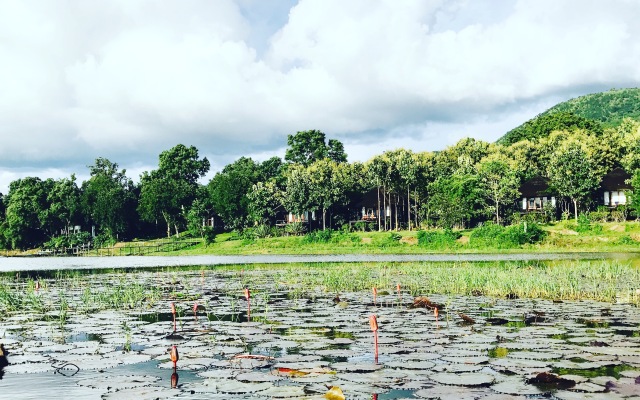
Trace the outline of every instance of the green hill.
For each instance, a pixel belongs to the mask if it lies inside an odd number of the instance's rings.
[[[562,129],[588,129],[598,134],[602,133],[605,128],[614,127],[620,124],[624,118],[629,117],[640,121],[640,88],[622,89],[586,95],[560,103],[507,133],[496,142],[507,145],[526,139],[535,139],[546,136],[552,131]]]

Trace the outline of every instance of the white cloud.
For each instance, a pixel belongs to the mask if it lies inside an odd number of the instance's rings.
[[[5,178],[16,171],[55,167],[67,173],[72,165],[85,165],[102,155],[124,167],[154,165],[160,152],[178,143],[194,144],[215,163],[249,154],[277,154],[286,142],[286,135],[307,129],[320,129],[343,140],[354,154],[378,154],[403,138],[412,138],[415,148],[441,149],[463,133],[491,141],[519,123],[524,110],[594,90],[639,85],[640,7],[636,0],[601,1],[432,0],[428,1],[302,0],[288,11],[289,0],[283,0],[271,9],[250,0],[158,2],[147,0],[100,0],[89,3],[78,0],[64,4],[33,0],[0,0],[0,146],[0,172]]]

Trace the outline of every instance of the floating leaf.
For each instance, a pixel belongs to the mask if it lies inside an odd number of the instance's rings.
[[[475,320],[472,318],[462,313],[458,313],[458,316],[463,319],[465,323],[474,324],[475,324]]]
[[[435,308],[442,309],[445,307],[443,305],[432,302],[428,297],[422,296],[420,296],[415,298],[410,308],[427,308],[431,309]]]
[[[286,368],[282,368],[282,367],[277,369],[278,373],[278,374],[282,374],[291,376],[296,377],[304,376],[309,374],[309,372],[299,371],[301,370]]]
[[[329,391],[325,394],[325,398],[328,400],[346,400],[346,399],[340,387],[336,386],[332,386]]]

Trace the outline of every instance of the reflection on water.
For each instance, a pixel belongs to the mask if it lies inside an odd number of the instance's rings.
[[[1,342],[0,344],[0,380],[3,378],[4,374],[4,367],[8,366],[9,365],[8,358],[7,360],[8,353],[3,344]]]

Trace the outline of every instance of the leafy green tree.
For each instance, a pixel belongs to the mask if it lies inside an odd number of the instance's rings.
[[[193,146],[187,147],[180,144],[170,149],[161,153],[159,157],[159,168],[149,173],[144,173],[141,177],[141,189],[138,210],[142,219],[151,222],[163,219],[167,227],[167,237],[171,236],[171,227],[175,227],[175,234],[179,235],[179,225],[184,222],[184,218],[196,196],[198,185],[197,180],[206,174],[211,166],[207,158],[199,159],[198,150]]]
[[[509,161],[504,156],[497,155],[488,157],[480,162],[478,168],[479,177],[486,194],[487,199],[493,204],[492,210],[498,225],[501,223],[501,206],[512,203],[516,200],[519,195],[519,180],[516,171],[510,165]]]
[[[277,209],[281,207],[281,192],[274,179],[272,179],[265,182],[258,182],[252,186],[252,190],[247,193],[247,198],[249,202],[248,207],[249,219],[255,224],[267,224],[273,220],[276,214]]]
[[[463,138],[454,145],[447,148],[437,154],[435,159],[437,172],[439,176],[446,175],[450,175],[456,172],[471,173],[478,162],[489,154],[490,148],[490,143],[470,138]]]
[[[130,223],[137,220],[136,207],[137,198],[133,182],[126,175],[126,169],[118,170],[118,164],[112,162],[105,158],[98,158],[93,165],[89,166],[90,178],[82,184],[82,206],[91,221],[97,224],[103,233],[113,240],[119,235],[128,232],[130,228]]]
[[[344,151],[343,145],[339,140],[331,139],[326,143],[326,138],[324,133],[318,130],[299,131],[294,135],[288,135],[287,143],[288,147],[285,154],[285,160],[290,163],[298,163],[307,166],[315,161],[327,158],[337,162],[347,162],[347,156]]]
[[[241,157],[233,163],[226,166],[212,178],[208,185],[209,194],[214,210],[222,219],[227,227],[231,229],[240,229],[247,225],[249,213],[249,198],[246,196],[254,184],[261,180],[262,176],[262,171],[259,164],[250,158],[245,157]]]
[[[188,231],[194,236],[199,236],[204,239],[209,228],[206,224],[206,220],[212,215],[212,208],[205,189],[202,187],[192,204],[186,214],[187,226]]]
[[[340,164],[334,161],[325,158],[314,162],[304,171],[310,185],[310,206],[309,211],[321,210],[322,214],[323,230],[326,230],[326,216],[327,212],[333,205],[341,203],[346,203],[346,195],[347,191],[350,187],[350,174],[349,167],[345,164]]]
[[[313,193],[313,186],[311,178],[309,174],[309,169],[300,164],[294,164],[286,170],[285,174],[286,180],[285,189],[282,195],[282,202],[285,209],[299,216],[313,207],[312,199]]]
[[[633,174],[631,180],[631,185],[633,189],[633,192],[630,197],[630,201],[629,206],[633,213],[637,218],[640,218],[640,194],[640,177],[640,169],[636,169]]]
[[[553,151],[549,162],[547,173],[552,185],[558,192],[562,196],[568,197],[572,201],[574,208],[575,219],[577,223],[579,205],[590,196],[592,192],[598,188],[600,181],[602,177],[602,173],[598,173],[597,166],[586,150],[578,142],[572,142]]]
[[[54,227],[63,231],[68,237],[69,231],[69,227],[72,227],[81,217],[81,192],[79,187],[77,186],[75,174],[72,174],[70,178],[64,178],[55,181],[47,197],[47,199],[50,205],[48,211],[49,219]]]
[[[14,249],[24,249],[38,247],[47,239],[48,233],[46,229],[46,219],[49,206],[46,195],[53,184],[52,180],[43,181],[36,177],[27,177],[10,182],[9,191],[6,200],[6,216],[4,234],[10,247]]]
[[[485,194],[481,187],[481,183],[478,175],[474,174],[461,173],[457,173],[450,176],[442,176],[437,178],[434,182],[429,185],[429,206],[433,213],[439,221],[439,225],[445,228],[452,228],[457,225],[463,227],[469,223],[478,213],[486,208],[486,204],[484,200]]]

